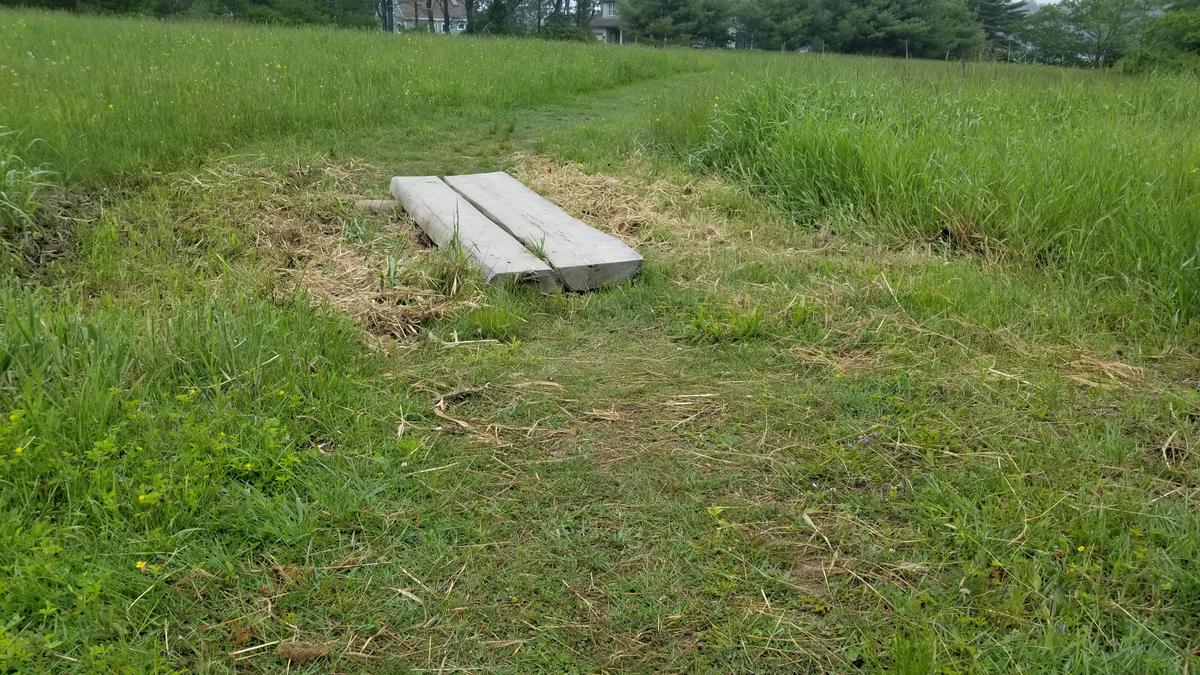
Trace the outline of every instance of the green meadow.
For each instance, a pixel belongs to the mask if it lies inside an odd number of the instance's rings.
[[[608,671],[1191,672],[1200,659],[1200,103],[1197,80],[994,64],[665,49],[110,18],[0,10],[0,669],[16,672],[211,672]],[[453,253],[429,249],[403,214],[359,211],[355,200],[385,196],[389,176],[503,170],[642,252],[647,266],[632,282],[586,294],[539,295],[523,287],[485,287]]]

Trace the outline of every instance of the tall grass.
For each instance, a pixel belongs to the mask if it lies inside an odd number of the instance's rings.
[[[1009,69],[1000,79],[986,66],[966,72],[940,64],[912,64],[901,76],[877,60],[796,61],[731,97],[713,96],[689,108],[703,113],[654,120],[651,136],[697,164],[743,180],[803,222],[825,221],[895,240],[944,240],[956,248],[1001,255],[1078,277],[1082,284],[1120,280],[1156,302],[1176,320],[1200,315],[1200,133],[1200,85],[1189,79],[1142,79],[1089,75],[1047,86],[1045,69]]]
[[[96,181],[115,174],[170,168],[186,160],[263,138],[302,133],[310,136],[350,129],[408,125],[467,107],[504,110],[564,99],[568,96],[694,68],[688,54],[604,49],[602,45],[566,45],[515,39],[445,39],[423,35],[392,35],[325,28],[284,29],[201,22],[176,23],[3,10],[0,16],[0,122],[46,141],[28,160],[49,165],[75,181]]]
[[[23,157],[31,148],[32,144],[22,144],[17,133],[0,125],[0,266],[8,270],[23,267],[23,258],[34,247],[36,240],[40,237],[38,215],[42,194],[53,187],[51,172],[28,164]]]

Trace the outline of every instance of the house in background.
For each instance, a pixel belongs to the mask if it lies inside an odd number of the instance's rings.
[[[450,28],[449,33],[455,35],[462,33],[468,28],[468,22],[464,0],[392,0],[389,7],[384,3],[379,3],[386,11],[390,9],[391,15],[379,17],[381,25],[387,30],[398,32],[402,30],[412,30],[435,33],[443,33],[445,26],[443,11],[443,2],[447,3],[445,7],[448,11]]]
[[[599,5],[599,10],[589,23],[589,27],[598,40],[610,44],[623,44],[623,32],[615,0],[602,0]]]

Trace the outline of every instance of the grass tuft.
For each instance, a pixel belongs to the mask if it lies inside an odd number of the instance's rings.
[[[748,341],[764,336],[763,326],[764,314],[762,308],[756,307],[743,311],[731,309],[716,309],[703,306],[698,308],[690,324],[691,330],[689,336],[693,341],[715,343]]]
[[[6,269],[22,269],[30,258],[35,256],[38,242],[45,236],[40,220],[43,197],[55,188],[52,172],[29,164],[21,157],[29,152],[33,144],[22,144],[16,131],[0,126],[0,260]]]

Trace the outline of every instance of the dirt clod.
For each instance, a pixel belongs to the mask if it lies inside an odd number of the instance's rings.
[[[280,644],[278,648],[278,653],[280,657],[290,662],[299,664],[313,661],[328,656],[329,649],[327,645],[321,643],[311,642],[293,641]]]

